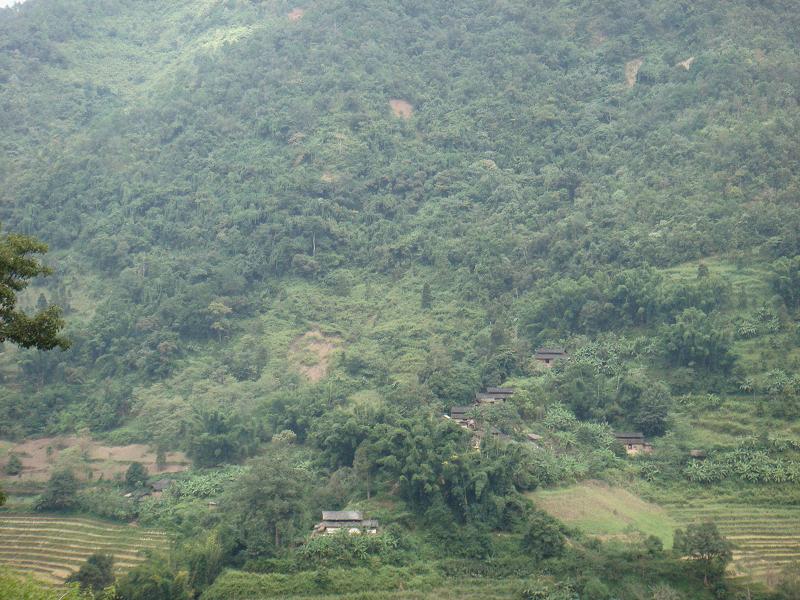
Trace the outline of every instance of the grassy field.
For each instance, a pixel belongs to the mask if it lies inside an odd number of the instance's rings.
[[[698,522],[714,521],[724,535],[735,545],[730,573],[736,577],[748,577],[771,584],[775,582],[784,568],[794,563],[800,564],[800,507],[758,506],[743,504],[725,504],[706,501],[663,507],[649,503],[624,489],[594,482],[588,482],[564,488],[534,492],[530,496],[539,507],[568,524],[579,528],[588,534],[604,538],[631,538],[639,532],[658,536],[666,547],[671,547],[674,529]]]
[[[529,496],[541,508],[569,525],[577,527],[586,533],[604,538],[632,538],[639,534],[652,535],[659,537],[667,548],[671,547],[674,530],[680,525],[663,508],[645,501],[624,489],[599,482],[586,482],[581,484],[557,489],[536,491]]]
[[[774,583],[781,571],[793,563],[800,563],[800,507],[757,506],[744,504],[729,504],[699,503],[694,505],[669,508],[669,513],[678,521],[686,523],[708,521],[715,522],[723,535],[735,544],[733,565],[731,571],[734,576],[747,577],[765,581],[769,584]]]
[[[125,572],[143,560],[142,550],[162,548],[168,544],[168,539],[162,532],[121,525],[116,525],[94,519],[20,514],[0,514],[0,565],[25,573],[51,584],[60,584],[73,572],[78,570],[88,556],[97,551],[108,552],[114,556],[117,574]]]

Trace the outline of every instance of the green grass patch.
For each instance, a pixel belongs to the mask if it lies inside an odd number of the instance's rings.
[[[658,536],[667,548],[672,546],[674,530],[680,526],[663,508],[645,501],[623,488],[609,485],[599,482],[587,482],[560,489],[540,490],[529,494],[530,498],[541,508],[567,524],[578,528],[588,534],[604,537],[633,537],[638,533]]]

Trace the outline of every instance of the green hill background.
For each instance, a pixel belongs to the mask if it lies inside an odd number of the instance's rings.
[[[522,490],[596,478],[611,481],[679,512],[700,498],[723,504],[796,505],[800,500],[800,377],[800,205],[800,14],[792,1],[498,1],[335,0],[303,3],[246,0],[33,0],[0,12],[0,218],[4,228],[47,241],[55,274],[27,291],[23,302],[32,309],[54,303],[64,307],[72,349],[47,353],[5,347],[0,357],[0,439],[86,432],[111,444],[145,443],[166,451],[186,451],[197,468],[214,468],[262,454],[273,436],[289,429],[320,477],[351,467],[369,429],[401,419],[436,419],[486,386],[509,384],[517,389],[511,408],[483,418],[513,438],[532,431],[545,436],[546,452]],[[657,450],[632,462],[614,455],[610,429],[644,431]],[[566,346],[572,359],[545,371],[531,356],[540,345]],[[377,498],[392,498],[400,475],[375,470]],[[409,496],[388,511],[425,513]],[[463,510],[459,523],[496,522]],[[690,459],[693,448],[706,453],[705,462]]]

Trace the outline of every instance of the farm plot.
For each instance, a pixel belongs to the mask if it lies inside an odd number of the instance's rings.
[[[672,544],[674,531],[678,526],[674,519],[661,507],[647,502],[623,488],[608,485],[598,481],[591,481],[563,488],[539,490],[529,495],[538,507],[566,523],[579,528],[588,534],[597,536],[603,539],[631,539],[642,536],[653,535],[661,539],[665,547],[669,548]]]
[[[178,452],[167,453],[165,465],[159,465],[154,449],[142,444],[133,444],[125,446],[108,446],[87,437],[62,436],[32,439],[16,444],[0,440],[0,465],[5,464],[7,456],[12,452],[22,460],[22,473],[13,477],[0,474],[0,478],[6,482],[5,488],[28,484],[41,484],[48,480],[54,469],[67,467],[72,470],[80,477],[96,479],[112,479],[116,477],[122,477],[132,462],[139,462],[146,466],[149,472],[154,474],[185,471],[190,463],[185,454]]]
[[[668,509],[670,513],[677,520],[684,523],[711,521],[716,523],[721,533],[735,545],[731,572],[732,576],[749,577],[765,581],[769,583],[779,576],[782,569],[793,563],[800,562],[800,507],[780,507],[722,504],[690,505]]]
[[[85,560],[94,552],[102,551],[114,555],[116,573],[124,573],[144,560],[143,550],[156,550],[164,547],[169,543],[165,533],[131,526],[116,525],[93,519],[21,514],[0,514],[0,564],[21,572],[29,574],[51,584],[60,584],[72,573],[78,570]]]

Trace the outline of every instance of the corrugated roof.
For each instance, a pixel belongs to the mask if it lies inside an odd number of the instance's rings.
[[[363,514],[359,511],[323,511],[322,516],[322,521],[359,521],[363,520]]]

